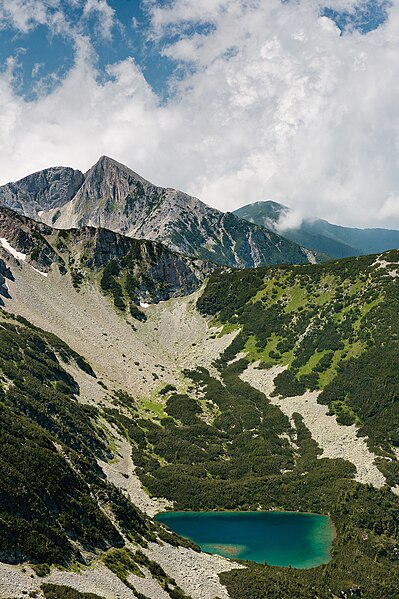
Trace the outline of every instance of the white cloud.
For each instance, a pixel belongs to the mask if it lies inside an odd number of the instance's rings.
[[[391,194],[383,203],[379,212],[380,217],[384,219],[389,219],[388,222],[397,222],[399,218],[399,195]]]
[[[43,68],[44,67],[44,63],[42,62],[38,63],[35,63],[33,66],[31,73],[32,78],[35,78],[39,76],[40,72]]]
[[[94,16],[97,21],[97,32],[105,39],[110,40],[112,36],[112,31],[117,22],[114,9],[108,4],[107,0],[0,0],[0,30],[6,27],[11,27],[21,33],[25,34],[39,25],[47,25],[52,33],[72,35],[83,34],[84,23],[87,18]],[[82,12],[82,21],[75,27],[67,17],[66,7],[81,8]]]
[[[42,0],[0,0],[0,28],[6,25],[10,25],[21,32],[25,33],[37,25],[47,23],[49,9],[59,7],[59,0],[49,0],[45,2]]]
[[[361,225],[377,222],[392,225],[380,208],[398,187],[398,145],[399,124],[397,116],[398,90],[394,83],[399,75],[399,57],[396,52],[398,19],[395,4],[385,25],[367,35],[356,33],[339,37],[336,25],[326,17],[319,18],[319,2],[287,3],[283,5],[278,1],[250,3],[237,0],[220,10],[221,2],[214,2],[214,12],[208,17],[214,28],[200,43],[182,33],[181,40],[167,48],[168,55],[179,60],[195,61],[198,70],[178,84],[179,100],[178,109],[190,126],[191,136],[198,140],[194,149],[197,174],[188,167],[189,190],[224,208],[230,208],[245,202],[271,197],[298,209],[305,215],[317,214],[332,220]],[[188,18],[187,1],[177,0],[164,11],[163,19],[169,28],[174,14],[177,24]],[[334,8],[353,8],[354,2],[329,3]],[[158,32],[163,10],[158,8],[156,13]],[[232,58],[225,54],[234,47]]]
[[[284,211],[282,212],[278,221],[275,226],[276,230],[282,232],[289,230],[295,229],[299,228],[303,221],[301,213],[294,209],[292,210]]]
[[[156,137],[149,135],[149,131],[157,132],[156,98],[133,60],[129,59],[109,67],[107,81],[101,83],[97,80],[93,54],[88,40],[82,39],[78,43],[76,62],[61,86],[50,94],[33,102],[26,102],[14,94],[11,83],[12,74],[1,77],[0,96],[1,100],[0,121],[0,156],[3,180],[15,179],[35,170],[59,163],[87,169],[101,154],[107,153],[134,163],[142,148],[151,153]],[[126,154],[128,147],[133,152],[131,159]]]
[[[229,209],[268,197],[294,208],[296,217],[314,215],[344,224],[399,227],[399,126],[398,107],[399,56],[397,50],[399,32],[398,0],[394,2],[387,23],[365,36],[356,32],[340,37],[335,23],[319,14],[320,2],[313,0],[281,4],[280,0],[176,0],[163,8],[155,2],[147,4],[153,18],[153,35],[167,56],[188,67],[186,76],[171,82],[174,93],[166,105],[161,104],[133,59],[109,66],[106,81],[98,77],[92,47],[83,30],[74,34],[77,47],[76,63],[60,86],[50,94],[28,103],[14,94],[12,84],[13,64],[0,77],[0,157],[2,182],[25,175],[30,171],[54,164],[68,164],[85,170],[103,153],[115,157],[158,184],[179,187],[220,208]],[[105,6],[104,35],[111,32],[114,17],[104,2],[88,2],[95,12],[100,5]],[[334,0],[328,6],[351,9],[355,3],[351,0]],[[195,24],[209,25],[193,36],[192,29]],[[0,1],[0,21],[6,5],[5,0]],[[21,21],[20,28],[29,27],[33,20]],[[177,37],[175,43],[170,43],[170,31]]]
[[[235,8],[240,4],[233,0],[197,0],[195,3],[190,0],[177,0],[171,2],[165,7],[160,6],[152,0],[146,3],[148,3],[152,16],[152,23],[155,34],[162,35],[166,27],[176,30],[178,26],[184,24],[217,22],[219,17],[229,11],[231,7]]]
[[[116,23],[115,10],[108,4],[106,0],[86,0],[83,11],[84,16],[88,17],[93,14],[98,18],[98,28],[103,38],[108,40],[112,39],[112,31]]]

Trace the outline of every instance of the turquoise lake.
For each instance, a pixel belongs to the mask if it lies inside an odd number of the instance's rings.
[[[217,554],[234,559],[235,558],[276,566],[291,566],[297,568],[311,568],[328,562],[335,531],[330,519],[326,516],[315,514],[291,512],[166,512],[157,515],[156,520],[180,535],[190,539],[199,545],[203,551]]]

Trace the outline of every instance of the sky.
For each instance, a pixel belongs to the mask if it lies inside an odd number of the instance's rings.
[[[0,0],[0,185],[49,166],[62,165],[86,170],[104,154],[119,160],[157,185],[179,188],[220,209],[230,211],[250,202],[271,199],[294,209],[288,227],[311,215],[349,226],[399,228],[399,0]]]

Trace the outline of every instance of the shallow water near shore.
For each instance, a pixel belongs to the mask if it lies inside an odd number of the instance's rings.
[[[156,516],[156,520],[180,535],[190,539],[199,545],[203,551],[217,554],[234,559],[247,560],[269,565],[299,568],[310,568],[329,562],[332,543],[335,533],[331,520],[326,516],[308,513],[286,512],[164,512]]]

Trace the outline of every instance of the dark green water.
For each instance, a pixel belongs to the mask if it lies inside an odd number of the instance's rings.
[[[276,566],[291,566],[297,568],[311,568],[329,561],[332,542],[334,535],[334,528],[329,518],[321,515],[291,512],[167,512],[156,515],[156,520],[180,535],[189,538],[200,546],[203,551],[218,554],[226,557],[243,559]]]

